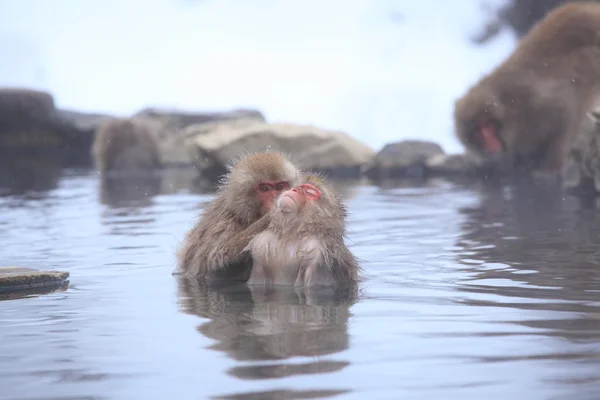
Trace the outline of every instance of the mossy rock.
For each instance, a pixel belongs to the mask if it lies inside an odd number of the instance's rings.
[[[0,267],[0,299],[20,297],[25,293],[25,295],[48,293],[57,290],[64,289],[68,284],[69,273],[61,271],[42,271],[29,268],[13,267]]]

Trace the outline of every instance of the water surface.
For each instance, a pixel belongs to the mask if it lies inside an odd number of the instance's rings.
[[[495,189],[434,181],[424,184],[385,186],[339,184],[350,211],[348,245],[361,260],[367,277],[357,292],[326,293],[288,289],[262,291],[241,286],[208,287],[172,276],[175,248],[212,194],[188,190],[185,182],[172,179],[128,187],[127,193],[100,184],[93,173],[69,171],[36,192],[19,187],[0,196],[0,264],[71,271],[71,283],[67,291],[0,302],[0,399],[147,399],[151,398],[298,399],[309,398],[376,399],[507,399],[600,399],[600,213],[595,204],[564,196],[551,188]]]

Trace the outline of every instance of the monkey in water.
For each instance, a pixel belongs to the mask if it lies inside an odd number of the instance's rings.
[[[360,268],[356,259],[344,243],[347,212],[341,200],[318,175],[309,175],[303,179],[302,183],[281,194],[272,209],[267,215],[270,221],[268,227],[252,239],[245,250],[250,252],[252,260],[252,272],[246,284],[250,285],[288,285],[297,287],[326,286],[337,286],[341,284],[353,284],[357,282]]]
[[[126,175],[148,175],[148,172],[161,168],[161,162],[157,144],[149,126],[145,122],[137,120],[116,118],[108,121],[98,127],[92,148],[92,154],[96,167],[102,175],[111,174]]]
[[[267,227],[269,220],[265,217],[277,196],[297,183],[301,175],[300,171],[281,153],[273,151],[265,151],[247,155],[228,167],[229,171],[220,184],[216,198],[209,203],[195,226],[185,235],[184,242],[178,252],[178,266],[174,273],[208,279],[247,280],[252,266],[250,261],[239,256],[252,237]]]
[[[483,78],[455,103],[454,117],[455,133],[461,142],[482,164],[520,172],[537,172],[557,174],[564,165],[572,139],[578,134],[585,116],[593,107],[600,90],[600,5],[593,3],[569,3],[551,11],[525,35],[513,53],[491,73]]]

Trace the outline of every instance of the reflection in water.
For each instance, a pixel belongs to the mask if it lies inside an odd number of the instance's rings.
[[[464,233],[458,241],[458,258],[466,275],[454,289],[469,295],[460,299],[461,304],[505,311],[502,318],[496,319],[497,330],[485,334],[505,337],[523,335],[542,336],[546,338],[560,338],[549,346],[535,346],[499,355],[479,357],[480,362],[494,362],[527,360],[568,361],[572,364],[570,368],[558,370],[547,382],[552,383],[572,384],[578,396],[582,396],[587,388],[597,393],[600,388],[600,347],[596,346],[600,338],[600,223],[598,212],[589,202],[565,195],[556,186],[549,184],[515,186],[510,189],[485,189],[480,192],[481,199],[479,205],[460,210],[466,217],[463,227]],[[584,366],[597,365],[595,369],[576,369],[575,365]]]
[[[99,178],[100,203],[116,208],[125,207],[133,204],[137,207],[142,207],[150,205],[153,197],[160,193],[161,185],[161,177],[155,176],[146,176],[148,177],[123,178]]]
[[[113,208],[128,207],[146,207],[152,204],[152,199],[159,194],[173,194],[178,192],[205,193],[210,193],[214,191],[214,185],[207,181],[200,179],[196,170],[183,168],[175,168],[164,170],[144,176],[135,176],[99,177],[98,181],[100,202]]]
[[[222,398],[231,399],[378,398],[471,399],[516,397],[531,400],[600,398],[600,294],[599,211],[593,202],[581,202],[547,185],[497,189],[437,181],[391,187],[356,186],[346,181],[338,184],[349,191],[349,246],[361,260],[368,279],[360,283],[361,297],[355,288],[347,292],[297,291],[289,287],[266,291],[241,285],[210,287],[184,279],[172,281],[176,247],[212,194],[200,195],[182,179],[162,176],[157,194],[125,196],[122,203],[113,192],[110,203],[101,204],[96,172],[64,174],[54,191],[0,197],[0,259],[4,264],[69,271],[71,284],[65,292],[0,302],[0,395],[12,399],[65,398],[145,399],[150,398]]]
[[[316,390],[310,391],[288,390],[274,390],[272,391],[266,391],[249,393],[245,393],[223,396],[215,396],[214,399],[223,400],[279,400],[283,399],[290,400],[311,399],[320,398],[328,398],[337,396],[348,392],[350,391],[338,390]]]
[[[29,191],[48,191],[56,188],[61,172],[60,160],[56,157],[40,155],[28,157],[12,157],[4,153],[0,155],[0,195],[15,195],[22,194]]]
[[[340,289],[277,287],[249,287],[244,284],[208,284],[197,280],[178,277],[179,303],[183,312],[209,319],[198,327],[198,332],[218,342],[209,348],[227,353],[232,359],[240,361],[270,361],[266,363],[237,366],[228,370],[228,374],[244,380],[259,380],[339,371],[350,364],[345,361],[323,360],[315,358],[308,362],[285,365],[276,361],[296,357],[315,357],[337,353],[347,349],[349,345],[348,332],[349,309],[356,300],[358,292],[356,287]],[[291,394],[289,398],[303,398]],[[266,398],[272,398],[265,394],[260,394]],[[322,396],[330,394],[323,392]]]
[[[35,297],[51,293],[58,292],[62,292],[67,290],[69,286],[69,281],[65,281],[52,285],[48,285],[41,287],[33,287],[25,289],[12,291],[0,291],[0,301],[8,300],[23,299],[21,298]]]
[[[600,277],[600,251],[598,247],[600,235],[600,226],[597,211],[587,206],[575,197],[565,196],[556,187],[540,186],[517,187],[512,190],[490,189],[481,193],[481,201],[478,206],[460,210],[467,218],[463,226],[464,233],[457,244],[466,250],[460,253],[460,258],[469,265],[481,263],[499,263],[519,270],[520,274],[513,274],[510,278],[528,285],[536,286],[548,296],[547,287],[561,288],[561,293],[556,297],[562,297],[569,292],[571,299],[577,299],[588,290],[597,289]],[[480,271],[486,274],[486,278],[494,278],[497,272],[489,271]],[[528,289],[530,296],[533,291],[533,287]]]

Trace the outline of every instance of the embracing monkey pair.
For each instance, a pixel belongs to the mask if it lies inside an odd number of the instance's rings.
[[[360,270],[357,261],[344,243],[347,212],[341,200],[322,177],[304,174],[281,153],[274,151],[267,151],[247,155],[233,164],[221,183],[215,199],[207,205],[197,223],[186,235],[178,254],[178,269],[173,273],[207,279],[245,280],[249,285],[289,285],[297,287],[334,286],[356,283]]]

